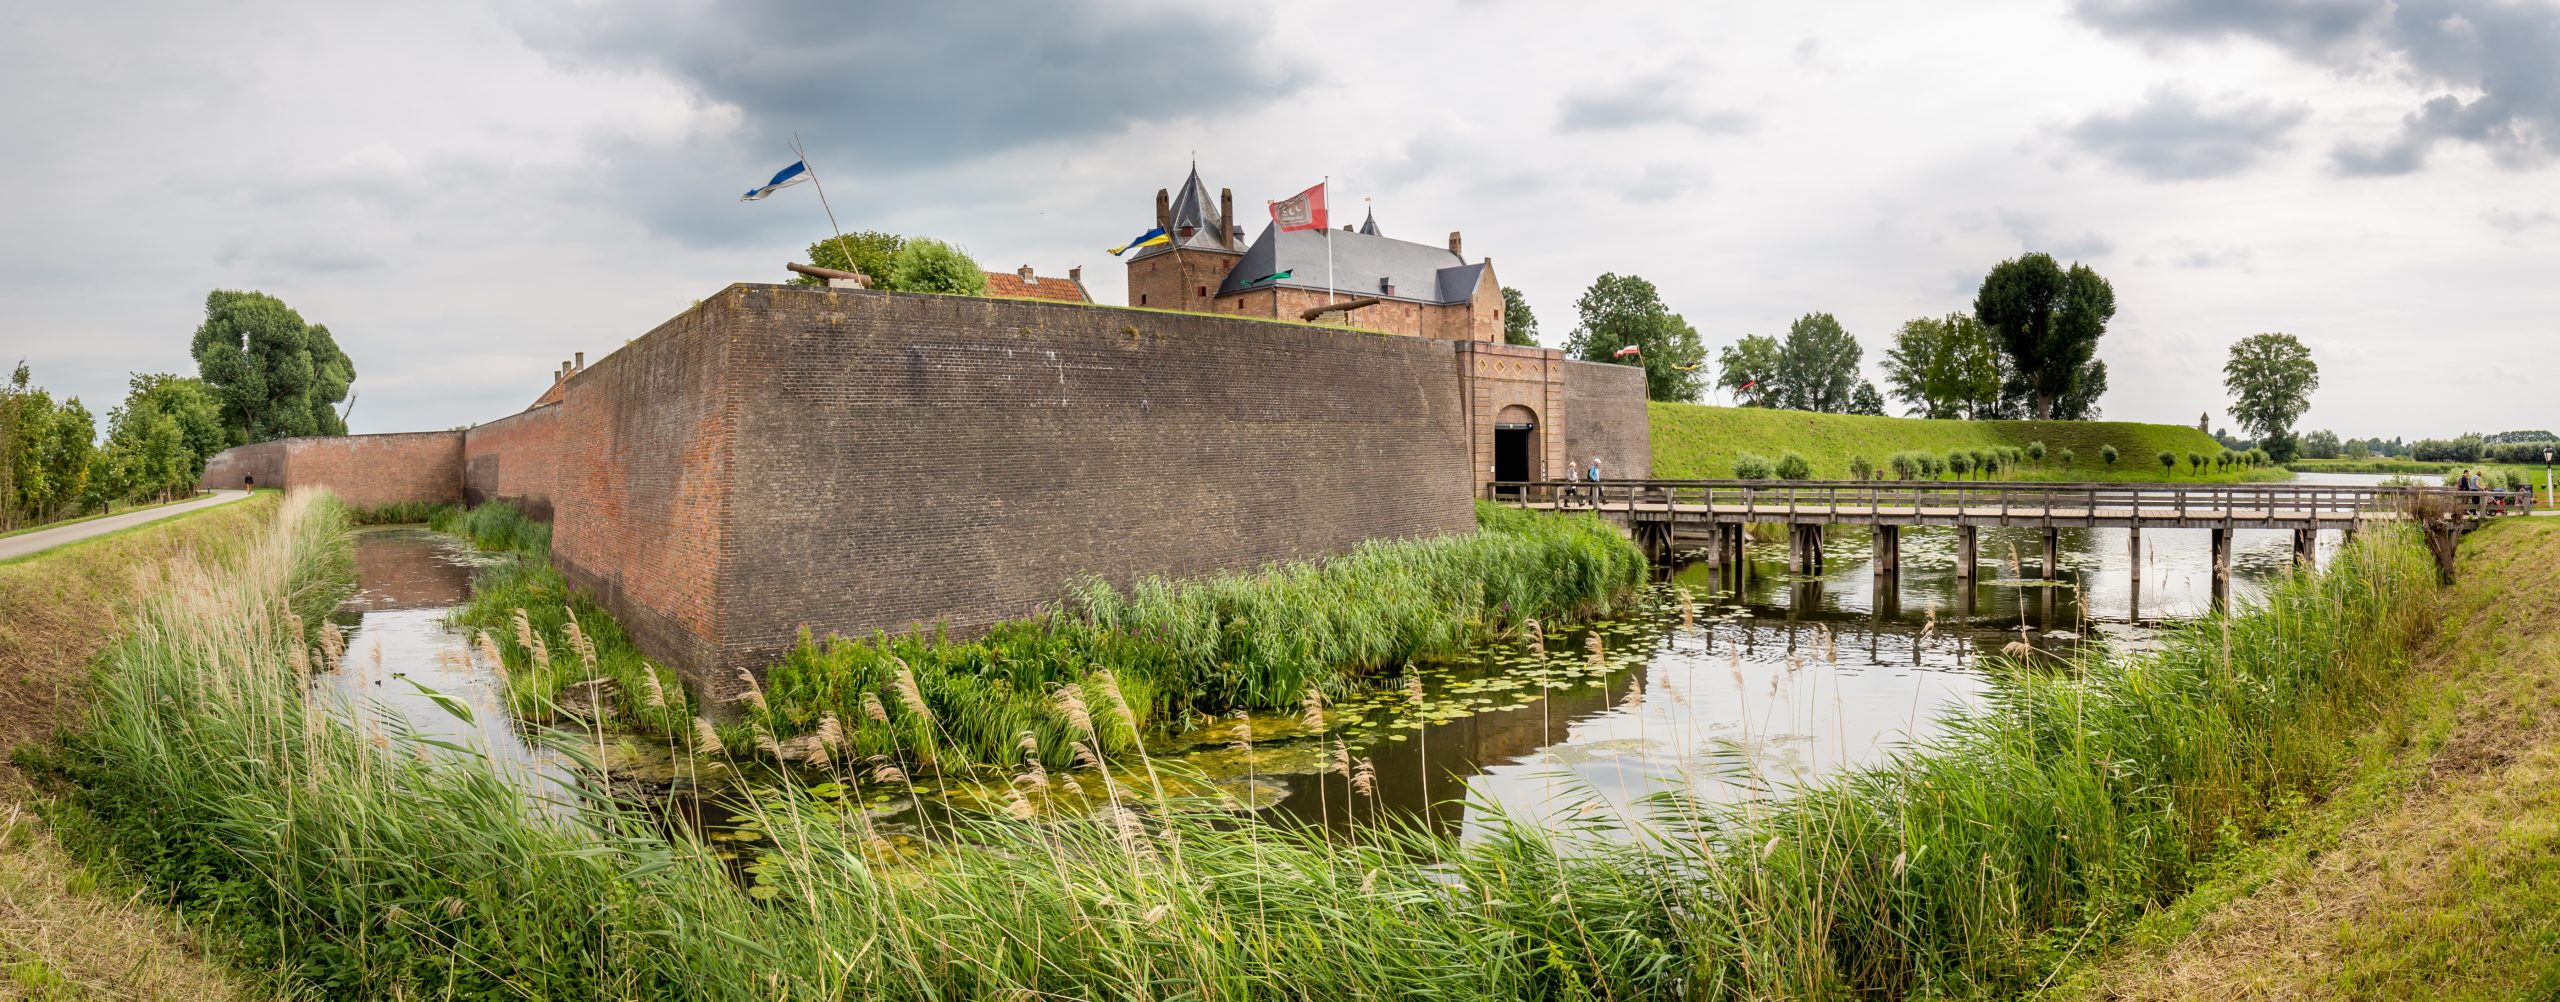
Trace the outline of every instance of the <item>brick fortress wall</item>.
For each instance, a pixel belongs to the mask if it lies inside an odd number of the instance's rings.
[[[401,502],[456,503],[462,501],[462,432],[441,431],[368,435],[292,438],[233,448],[210,458],[199,486],[238,488],[241,473],[254,473],[259,487],[324,487],[351,506],[363,508]]]
[[[565,455],[555,556],[583,582],[620,581],[607,600],[626,620],[663,618],[701,629],[689,656],[643,642],[723,692],[739,668],[763,669],[805,625],[823,636],[944,622],[964,634],[1034,611],[1089,575],[1121,584],[1148,573],[1186,577],[1344,551],[1364,540],[1472,531],[1466,416],[1446,342],[1200,316],[995,300],[740,284],[572,379],[562,441],[597,444]],[[664,615],[655,607],[701,586],[642,595],[638,562],[713,538],[718,544],[681,564],[717,568],[716,608]],[[630,484],[614,509],[583,503],[569,481]],[[654,514],[688,495],[717,528]],[[698,374],[681,388],[633,376],[639,370]],[[724,444],[732,465],[725,476],[698,468]],[[584,528],[591,521],[614,540],[610,552]]]
[[[473,507],[495,499],[510,502],[534,519],[553,520],[553,495],[562,407],[550,403],[466,430],[463,443],[464,501]]]
[[[1642,367],[1568,360],[1561,362],[1566,410],[1572,417],[1565,424],[1564,453],[1573,463],[1586,466],[1595,455],[1601,458],[1604,479],[1643,479],[1652,476],[1646,377]]]

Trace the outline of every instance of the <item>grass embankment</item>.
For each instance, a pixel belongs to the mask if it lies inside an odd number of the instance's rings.
[[[2015,466],[1997,478],[2045,482],[2130,481],[2228,482],[2285,478],[2287,472],[2272,467],[2215,469],[2211,461],[2224,450],[2210,435],[2185,426],[2114,422],[1928,420],[1657,402],[1649,404],[1654,477],[1724,479],[1734,476],[1734,459],[1747,454],[1775,461],[1792,451],[1810,460],[1813,479],[1849,479],[1851,457],[1863,456],[1881,468],[1898,452],[1921,452],[1943,457],[1953,450],[2023,449],[2038,441],[2046,445],[2046,458]],[[2156,457],[2165,450],[2177,458],[2175,470],[2165,470]],[[2119,450],[2116,462],[2108,465],[2101,455],[2108,444]],[[2187,461],[2192,452],[2208,460],[2201,473]]]
[[[1815,785],[1790,801],[1729,809],[1676,800],[1658,804],[1664,837],[1564,852],[1548,835],[1487,820],[1470,840],[1369,831],[1342,839],[1154,802],[1121,783],[1099,817],[949,819],[920,859],[885,848],[868,815],[780,795],[757,808],[774,847],[753,863],[757,891],[739,888],[717,855],[599,797],[577,824],[535,814],[481,761],[420,754],[409,734],[362,735],[304,702],[300,674],[321,659],[301,625],[346,574],[343,511],[289,502],[281,530],[240,562],[187,578],[110,657],[92,728],[73,759],[87,831],[179,903],[208,909],[269,963],[335,996],[779,998],[1830,998],[2031,992],[2060,959],[2106,942],[2127,915],[2188,888],[2203,860],[2269,823],[2268,805],[2319,787],[2372,700],[2400,683],[2407,643],[2434,611],[2432,565],[2404,535],[2370,531],[2318,577],[2277,584],[2257,609],[2169,635],[2156,653],[1997,674],[1995,698],[1896,762]],[[1072,713],[1079,732],[1134,724],[1108,703]],[[905,782],[875,769],[859,798]]]
[[[160,502],[128,505],[118,510],[110,510],[48,522],[27,525],[0,532],[0,538],[4,538],[63,527],[100,519],[180,504],[210,496],[208,492],[198,492],[188,496]]]
[[[2117,1000],[2338,998],[2447,1000],[2560,998],[2560,524],[2538,519],[2499,520],[2466,540],[2459,556],[2459,576],[2405,686],[2382,701],[2350,747],[2351,764],[2318,805],[2289,816],[2283,836],[2222,862],[2213,878],[2143,922],[2124,947],[2080,972],[2062,996]]]
[[[2285,465],[2293,472],[2404,475],[2434,475],[2450,478],[2467,469],[2493,474],[2503,482],[2531,485],[2540,504],[2548,505],[2553,501],[2547,476],[2550,471],[2538,466],[2516,464],[2429,462],[2390,459],[2382,460],[2330,460],[2302,459]]]
[[[221,559],[237,555],[274,516],[279,496],[265,494],[48,551],[0,566],[0,753],[40,754],[57,729],[78,723],[86,706],[95,658],[126,625],[139,598],[162,587],[161,567],[172,558]],[[0,998],[239,998],[236,980],[204,958],[183,924],[70,858],[39,818],[43,795],[8,761],[0,761]]]
[[[1141,730],[1235,711],[1295,708],[1313,691],[1338,698],[1359,680],[1423,658],[1452,654],[1534,618],[1550,625],[1600,614],[1645,579],[1646,560],[1624,536],[1593,518],[1556,518],[1480,504],[1480,531],[1470,536],[1366,543],[1345,555],[1187,583],[1149,577],[1124,592],[1094,580],[1077,588],[1048,615],[1000,624],[979,639],[956,641],[939,631],[855,638],[803,636],[733,722],[716,729],[730,745],[772,748],[825,731],[837,753],[857,758],[907,753],[910,764],[1003,764],[1019,761],[1018,744],[1027,733],[1048,765],[1074,762],[1075,729],[1054,698],[1060,686],[1076,686],[1089,705],[1128,704]],[[490,632],[508,661],[519,710],[541,718],[571,685],[602,672],[612,677],[623,718],[655,733],[699,740],[668,675],[650,688],[645,660],[603,610],[569,596],[547,558],[548,530],[501,503],[437,515],[435,525],[515,558],[480,574],[462,621]],[[1108,728],[1099,736],[1104,756],[1136,751],[1136,733]],[[567,609],[574,607],[594,656],[572,658]],[[529,630],[516,627],[517,609],[526,610]]]

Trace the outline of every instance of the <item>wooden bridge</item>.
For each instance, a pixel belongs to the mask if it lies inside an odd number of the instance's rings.
[[[1822,570],[1822,535],[1828,525],[1858,525],[1872,528],[1877,576],[1898,575],[1901,528],[1942,525],[1958,530],[1958,578],[1970,580],[1976,573],[1979,528],[1992,525],[2042,528],[2041,578],[2057,578],[2060,528],[2120,528],[2127,529],[2138,583],[2142,530],[2203,529],[2211,533],[2216,591],[2228,585],[2233,531],[2247,529],[2291,530],[2297,560],[2310,561],[2318,530],[2335,529],[2351,534],[2367,524],[2403,519],[2420,510],[2454,514],[2457,519],[2528,510],[2531,497],[2433,488],[2283,484],[2214,484],[1867,481],[1608,480],[1597,482],[1488,482],[1484,496],[1493,501],[1541,510],[1593,510],[1620,524],[1657,559],[1683,540],[1706,540],[1711,564],[1740,564],[1745,524],[1788,525],[1790,571],[1816,574]]]

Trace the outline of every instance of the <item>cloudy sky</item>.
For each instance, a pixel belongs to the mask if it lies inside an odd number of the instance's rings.
[[[1453,229],[1531,299],[1551,346],[1565,339],[1580,290],[1603,271],[1646,275],[1714,346],[1829,310],[1867,345],[1869,372],[1903,319],[1964,309],[1989,265],[2031,249],[2090,264],[2114,282],[2121,310],[2105,342],[2108,418],[2227,424],[2218,368],[2231,341],[2266,330],[2301,336],[2323,368],[2307,426],[2391,437],[2560,425],[2560,137],[2560,5],[2546,0],[2098,0],[1945,4],[1145,3],[620,2],[131,4],[106,17],[78,5],[9,3],[0,21],[0,349],[104,414],[130,371],[192,371],[186,348],[209,288],[261,288],[329,326],[358,365],[356,432],[453,427],[520,409],[572,351],[599,356],[732,281],[772,281],[827,224],[807,185],[754,204],[735,195],[788,161],[787,137],[803,136],[845,226],[945,236],[996,268],[1081,266],[1101,299],[1122,301],[1123,270],[1103,251],[1149,225],[1154,190],[1178,183],[1195,152],[1205,179],[1255,206],[1331,175],[1337,204],[1372,198],[1387,233],[1435,243]]]

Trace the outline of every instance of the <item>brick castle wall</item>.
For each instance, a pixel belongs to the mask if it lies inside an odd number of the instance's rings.
[[[1563,476],[1567,454],[1565,438],[1555,432],[1574,420],[1564,386],[1565,361],[1560,351],[1534,347],[1475,342],[1461,345],[1459,375],[1462,392],[1467,394],[1475,418],[1471,427],[1471,459],[1475,482],[1491,481],[1496,471],[1496,437],[1493,425],[1509,406],[1526,409],[1537,427],[1532,433],[1528,478],[1551,479]]]
[[[495,499],[510,502],[534,519],[553,520],[553,495],[557,466],[558,432],[563,408],[552,403],[470,428],[463,433],[464,501],[474,507]]]
[[[1364,540],[1472,531],[1469,437],[1450,343],[1200,316],[978,299],[740,284],[587,370],[571,383],[563,442],[596,443],[565,457],[554,555],[579,583],[598,582],[618,613],[707,594],[698,579],[644,596],[636,582],[666,574],[665,557],[695,545],[676,565],[718,568],[717,609],[662,616],[699,632],[684,643],[643,645],[725,692],[736,669],[768,666],[804,624],[822,635],[945,622],[962,634],[1032,612],[1090,574],[1120,584],[1142,575],[1195,576],[1344,551]],[[684,499],[722,527],[658,514]],[[698,468],[723,442],[733,463],[726,478]],[[611,506],[585,500],[624,484]]]
[[[731,412],[728,355],[733,305],[724,293],[695,307],[580,372],[566,386],[556,430],[552,558],[569,582],[615,612],[644,652],[687,671],[714,691],[729,683],[698,670],[719,664],[713,648],[721,627],[717,612],[729,489]]]
[[[259,487],[324,487],[351,506],[363,508],[401,502],[458,503],[462,501],[462,432],[439,431],[368,435],[291,438],[233,448],[210,458],[200,486],[238,488],[241,473],[254,473]]]
[[[1595,455],[1601,458],[1605,479],[1640,479],[1652,476],[1646,379],[1642,367],[1568,360],[1562,362],[1566,408],[1572,418],[1565,424],[1564,453],[1572,463],[1586,466]]]
[[[278,440],[230,448],[209,457],[198,485],[200,489],[238,489],[244,486],[244,477],[254,477],[255,486],[281,488],[285,483],[285,441]]]

